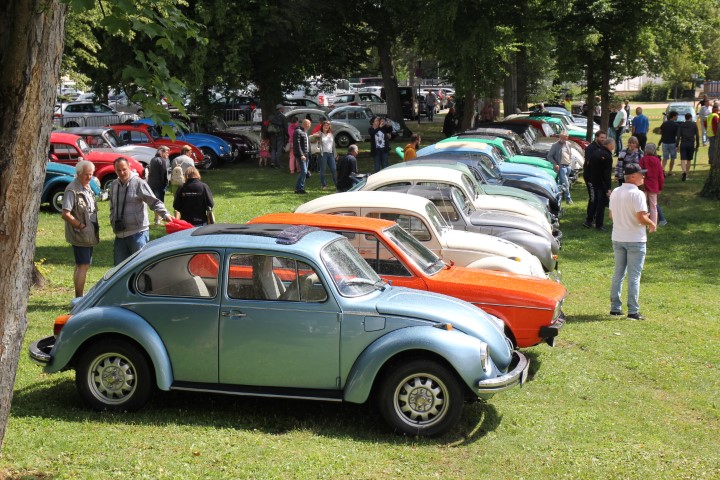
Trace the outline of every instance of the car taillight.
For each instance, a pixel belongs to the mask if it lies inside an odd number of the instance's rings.
[[[253,103],[251,103],[250,106],[251,111],[254,111],[256,109],[256,105]]]
[[[72,316],[71,314],[66,314],[58,316],[55,320],[53,328],[53,333],[56,337],[60,332],[67,322]]]
[[[347,105],[355,106],[359,106],[359,103],[357,102],[351,102]]]

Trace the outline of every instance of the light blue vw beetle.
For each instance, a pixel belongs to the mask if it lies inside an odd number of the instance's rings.
[[[78,393],[91,409],[120,411],[140,409],[155,390],[181,390],[364,403],[373,397],[386,421],[401,433],[434,436],[443,434],[459,420],[465,399],[490,398],[493,394],[525,383],[530,362],[521,353],[512,350],[498,319],[463,301],[443,295],[390,286],[381,280],[344,237],[305,226],[217,224],[172,234],[153,242],[110,271],[73,308],[71,314],[57,317],[54,335],[31,343],[29,355],[47,374],[75,368]]]

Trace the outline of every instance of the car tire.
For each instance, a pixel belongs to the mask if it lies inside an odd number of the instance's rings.
[[[409,435],[430,436],[439,436],[445,433],[457,423],[461,415],[464,401],[463,389],[454,372],[436,362],[418,359],[395,367],[388,371],[382,381],[377,399],[380,412],[387,423],[397,431]]]
[[[56,186],[52,191],[49,196],[50,204],[53,210],[58,213],[62,213],[62,204],[64,196],[65,186]]]
[[[113,181],[117,178],[117,174],[108,174],[104,176],[102,180],[101,187],[103,190],[107,190],[110,186]]]
[[[134,411],[146,404],[152,394],[155,384],[155,379],[149,363],[143,352],[136,346],[126,341],[114,339],[100,341],[92,345],[80,355],[76,368],[76,387],[84,403],[89,407],[95,410],[122,411]]]
[[[67,122],[64,126],[66,128],[73,128],[81,126],[77,123],[73,121],[69,121],[71,122]]]
[[[351,144],[352,140],[349,134],[342,132],[337,135],[335,140],[337,148],[338,147],[343,148],[347,148]]]
[[[217,168],[219,165],[219,161],[218,157],[214,151],[209,147],[205,146],[200,148],[204,156],[204,161],[201,168],[208,169]]]

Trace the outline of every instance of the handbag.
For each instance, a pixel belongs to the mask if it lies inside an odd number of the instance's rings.
[[[289,153],[292,147],[291,142],[287,142],[285,146],[284,145],[283,150],[285,153]]]

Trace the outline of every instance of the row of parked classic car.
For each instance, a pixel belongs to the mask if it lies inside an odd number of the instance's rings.
[[[353,191],[324,196],[301,205],[294,213],[265,214],[245,224],[217,224],[180,231],[154,241],[110,271],[83,297],[74,300],[71,312],[56,318],[53,335],[31,343],[29,356],[49,373],[75,369],[77,390],[86,405],[97,410],[129,411],[141,408],[157,389],[373,404],[392,429],[405,434],[432,436],[445,434],[456,425],[465,402],[486,398],[526,383],[530,362],[520,349],[554,341],[564,324],[563,303],[568,293],[559,280],[558,257],[562,241],[560,191],[541,154],[543,146],[501,125],[488,125],[419,150],[417,160],[394,165],[362,180]]]

